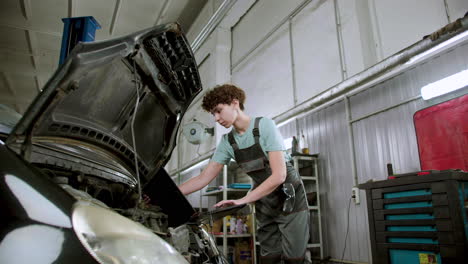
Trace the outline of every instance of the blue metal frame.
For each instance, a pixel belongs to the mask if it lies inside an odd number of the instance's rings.
[[[61,48],[59,63],[60,66],[64,62],[68,55],[79,42],[89,42],[94,41],[95,37],[95,30],[101,28],[100,24],[91,16],[87,16],[83,17],[62,18],[64,25]]]

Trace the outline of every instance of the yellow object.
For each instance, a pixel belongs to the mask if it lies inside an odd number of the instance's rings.
[[[229,227],[230,227],[230,223],[231,215],[228,215],[224,218],[226,218],[226,226]]]
[[[213,222],[212,231],[214,233],[220,233],[222,228],[223,223],[222,219],[219,219]]]
[[[419,260],[420,264],[438,264],[437,262],[437,258],[435,254],[419,253]]]
[[[253,234],[252,229],[253,225],[252,220],[252,215],[250,214],[246,216],[248,217],[247,218],[245,222],[247,226],[247,231],[249,234]]]

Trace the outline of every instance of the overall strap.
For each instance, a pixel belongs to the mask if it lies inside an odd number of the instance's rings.
[[[233,150],[237,150],[239,149],[238,145],[235,140],[234,138],[233,131],[232,129],[228,134],[228,140],[233,149]]]
[[[260,119],[263,117],[257,117],[255,120],[255,122],[253,132],[254,139],[256,144],[259,144],[260,133],[259,129],[259,125]]]

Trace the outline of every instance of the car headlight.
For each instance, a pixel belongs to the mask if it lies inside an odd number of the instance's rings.
[[[164,263],[188,263],[183,256],[178,253],[174,248],[165,241],[140,224],[132,221],[111,210],[107,209],[85,202],[80,201],[75,204],[72,216],[72,221],[74,230],[81,242],[92,256],[100,263],[110,264],[139,263],[145,264]]]

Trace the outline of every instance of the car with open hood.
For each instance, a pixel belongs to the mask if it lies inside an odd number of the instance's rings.
[[[223,261],[208,233],[201,227],[194,210],[164,169],[174,148],[178,129],[185,112],[192,101],[202,89],[199,75],[192,51],[178,23],[158,26],[116,39],[77,45],[64,63],[59,67],[10,133],[5,142],[0,142],[0,202],[2,206],[2,226],[0,232],[0,263],[187,263],[219,263]]]

